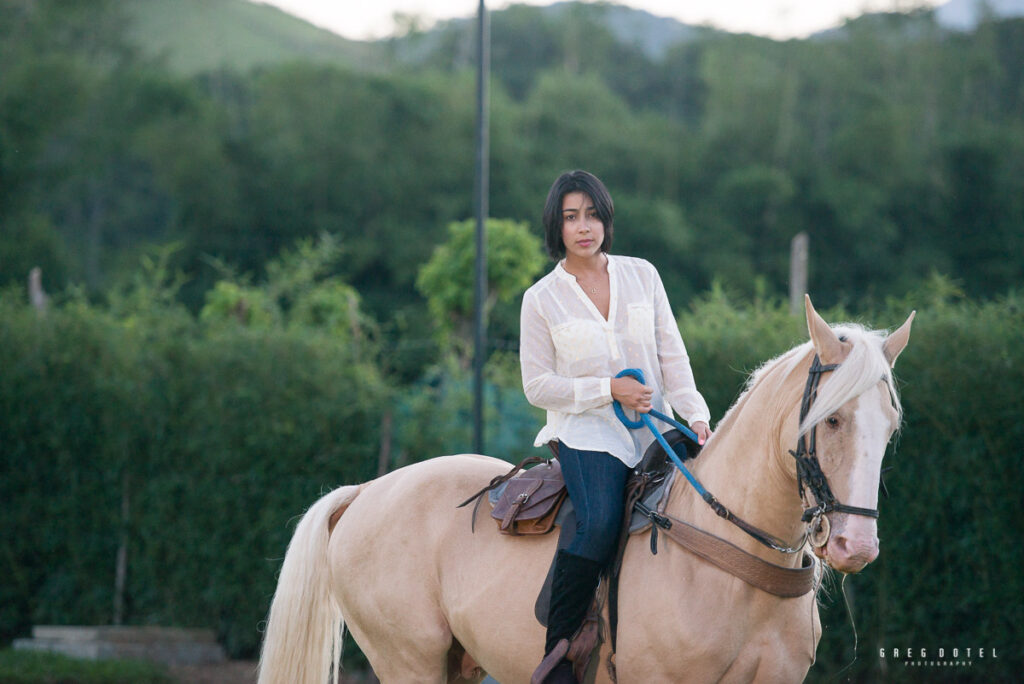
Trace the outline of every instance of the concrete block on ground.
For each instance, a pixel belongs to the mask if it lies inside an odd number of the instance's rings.
[[[32,639],[16,639],[13,644],[14,649],[54,652],[78,658],[91,659],[133,659],[153,661],[167,665],[197,665],[223,662],[227,659],[222,647],[217,643],[213,631],[156,627],[90,626],[35,626]]]

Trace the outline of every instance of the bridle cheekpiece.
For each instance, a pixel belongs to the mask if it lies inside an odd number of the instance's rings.
[[[814,534],[817,547],[827,542],[829,533],[827,520],[823,516],[832,511],[875,518],[879,517],[878,510],[845,505],[839,502],[832,491],[827,478],[823,472],[816,454],[816,426],[812,426],[809,431],[799,437],[796,450],[788,452],[796,459],[798,490],[801,500],[805,500],[805,490],[810,492],[817,505],[805,507],[801,519],[805,523],[815,522],[815,531],[824,528],[823,535]],[[818,385],[822,374],[837,369],[840,364],[822,365],[816,353],[810,367],[801,403],[800,424],[804,421],[816,397]]]

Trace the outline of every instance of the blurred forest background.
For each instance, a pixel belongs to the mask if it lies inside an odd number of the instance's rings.
[[[469,450],[471,440],[470,351],[474,90],[472,21],[450,21],[425,30],[410,16],[401,37],[369,43],[347,41],[270,8],[236,0],[0,0],[0,574],[0,644],[26,633],[31,624],[122,623],[213,627],[235,657],[252,657],[294,518],[322,492],[423,458]],[[984,14],[968,28],[951,29],[932,11],[867,15],[809,39],[780,41],[686,26],[614,5],[565,3],[546,8],[515,6],[492,14],[490,271],[487,452],[513,461],[528,455],[542,417],[522,399],[516,358],[519,296],[549,265],[541,250],[539,216],[547,189],[559,171],[586,167],[607,182],[617,205],[615,251],[648,258],[661,272],[713,415],[721,417],[757,364],[807,338],[804,322],[786,306],[790,240],[801,231],[810,235],[809,291],[826,318],[894,326],[919,309],[910,347],[899,363],[907,422],[890,458],[892,501],[882,501],[882,556],[862,574],[847,581],[857,640],[838,594],[824,600],[825,634],[811,680],[910,678],[876,656],[880,647],[997,647],[1001,659],[974,668],[928,672],[931,681],[1011,680],[1021,665],[1024,613],[1019,502],[1024,318],[1024,19]],[[27,284],[33,268],[41,271],[32,307]]]

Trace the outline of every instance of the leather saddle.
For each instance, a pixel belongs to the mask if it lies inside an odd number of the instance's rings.
[[[488,497],[492,506],[491,517],[497,521],[500,533],[512,535],[535,535],[548,533],[554,528],[557,516],[563,504],[567,499],[567,491],[558,460],[546,460],[541,464],[522,472],[488,492]]]
[[[478,506],[485,493],[492,508],[491,516],[496,522],[500,532],[510,535],[544,535],[559,527],[558,549],[568,547],[575,533],[575,512],[567,494],[558,460],[530,456],[507,473],[493,479],[489,485],[462,503],[460,508],[476,500]],[[650,517],[636,509],[662,512],[672,483],[677,471],[658,441],[653,441],[628,481],[626,489],[628,505],[623,524],[622,546],[627,536],[643,532],[652,525]],[[696,457],[702,448],[676,428],[663,433],[664,438],[679,458],[685,461]],[[535,606],[535,614],[542,625],[546,624],[554,566],[553,560]]]
[[[647,449],[643,458],[629,478],[626,488],[627,506],[624,516],[620,546],[620,553],[628,537],[646,531],[652,524],[650,517],[640,512],[637,502],[650,511],[663,512],[671,486],[678,472],[658,441],[654,441]],[[568,547],[574,537],[576,517],[571,501],[566,498],[555,518],[555,524],[561,528],[556,550]],[[672,429],[662,435],[676,454],[683,462],[697,457],[702,447],[678,430]],[[546,627],[554,569],[553,559],[543,586],[535,604],[535,615],[540,623]]]
[[[486,493],[492,509],[491,517],[496,520],[501,533],[517,536],[546,534],[557,526],[561,526],[572,511],[558,460],[530,456],[506,474],[493,479],[488,486],[459,506],[463,506]],[[643,481],[645,493],[641,502],[650,510],[661,511],[661,499],[667,490],[665,484],[673,479],[675,471],[658,441],[651,443],[627,484],[627,491],[635,490],[639,481]],[[697,457],[701,447],[677,430],[672,428],[663,435],[674,452],[684,461]],[[650,524],[649,517],[628,510],[635,520],[630,526],[630,534],[646,529]],[[557,445],[551,444],[552,453],[557,454]]]
[[[576,518],[557,460],[530,457],[514,467],[509,473],[494,478],[489,485],[462,503],[460,508],[475,500],[478,507],[485,492],[492,508],[491,517],[497,521],[500,532],[511,535],[543,535],[560,526],[557,550],[567,547],[575,536]],[[597,593],[580,629],[570,642],[570,656],[577,677],[586,683],[595,681],[598,661],[594,656],[603,641],[602,604],[617,592],[617,567],[629,536],[644,531],[652,525],[650,511],[662,512],[677,471],[658,441],[654,441],[626,483],[626,508],[615,561],[606,570]],[[662,435],[672,449],[683,461],[697,457],[701,447],[674,428]],[[535,603],[535,616],[540,624],[546,627],[554,572],[554,558]],[[617,617],[612,604],[611,625],[613,642]],[[610,660],[608,670],[614,674],[614,665]],[[551,444],[552,451],[557,454],[557,444]],[[476,507],[472,518],[475,529]],[[648,515],[640,513],[646,508]]]

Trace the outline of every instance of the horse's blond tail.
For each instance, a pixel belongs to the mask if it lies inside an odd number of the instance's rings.
[[[324,496],[310,507],[298,525],[287,550],[268,617],[259,664],[259,684],[325,684],[333,668],[333,681],[337,682],[340,662],[342,619],[340,608],[331,594],[328,558],[329,522],[332,515],[355,499],[359,485],[340,487]]]

